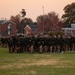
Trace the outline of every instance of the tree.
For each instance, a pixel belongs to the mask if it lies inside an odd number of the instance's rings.
[[[31,18],[26,18],[25,15],[26,17],[26,13],[25,9],[22,9],[21,13],[22,17],[21,24],[25,26],[28,24],[32,24],[33,22]]]
[[[26,12],[25,9],[22,9],[21,13],[22,17],[25,17],[26,16]]]
[[[40,31],[43,31],[43,25],[44,27],[44,32],[55,31],[60,31],[61,29],[62,23],[60,18],[59,20],[58,13],[57,15],[54,11],[52,12],[51,12],[46,15],[42,15],[38,16],[36,20],[37,20],[38,26]]]
[[[22,20],[20,14],[19,14],[15,16],[11,16],[10,19],[12,22],[16,23],[17,29],[18,29],[18,33],[24,32],[23,31],[21,23]]]
[[[16,23],[17,26],[17,29],[18,29],[18,33],[23,33],[24,32],[24,29],[27,24],[29,25],[29,24],[32,24],[33,22],[31,18],[26,18],[25,16],[26,16],[26,12],[25,12],[25,9],[22,9],[22,11],[21,11],[21,15],[19,14],[15,16],[11,16],[10,20]],[[22,15],[22,16],[21,16]]]
[[[73,23],[75,23],[75,2],[70,4],[69,4],[65,6],[63,10],[64,10],[64,14],[62,15],[63,23],[64,28],[65,27],[69,26],[68,27]]]

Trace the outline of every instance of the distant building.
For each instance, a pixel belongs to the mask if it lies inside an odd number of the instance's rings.
[[[29,25],[25,25],[27,26],[24,28],[24,35],[27,35],[32,33],[32,31]]]
[[[13,22],[9,20],[0,20],[0,36],[7,36],[16,35],[16,31],[17,31],[16,27],[16,23]]]
[[[70,35],[75,36],[75,24],[70,24],[72,25],[68,25],[71,27],[66,27],[62,28],[63,33],[66,35]]]
[[[34,24],[30,24],[32,25],[26,25],[24,29],[24,35],[27,34],[37,34],[38,32],[38,26]]]
[[[36,24],[32,24],[30,25],[29,25],[31,29],[33,34],[38,34],[39,33],[38,29],[38,25]]]

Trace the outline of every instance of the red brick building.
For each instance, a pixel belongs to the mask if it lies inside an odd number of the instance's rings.
[[[17,34],[16,31],[17,30],[16,25],[15,23],[9,20],[0,20],[0,36],[7,36],[16,35]]]
[[[32,33],[32,31],[29,25],[25,25],[27,26],[24,28],[24,35],[27,35]]]
[[[38,34],[38,28],[37,24],[32,24],[30,25],[26,25],[24,29],[24,35],[31,34]]]

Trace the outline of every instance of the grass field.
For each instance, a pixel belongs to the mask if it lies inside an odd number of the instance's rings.
[[[0,48],[0,75],[75,75],[75,51],[70,52],[66,52],[63,54],[55,53],[51,54],[45,53],[41,54],[37,53],[32,54],[26,53],[14,53],[10,54],[8,53],[8,49],[2,48]]]

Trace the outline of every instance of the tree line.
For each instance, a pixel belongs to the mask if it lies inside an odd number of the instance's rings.
[[[18,32],[23,32],[24,30],[23,29],[28,23],[28,25],[33,24],[39,25],[37,26],[39,27],[38,30],[43,31],[42,28],[43,30],[43,24],[44,26],[44,31],[49,32],[47,31],[52,31],[52,29],[53,27],[54,29],[53,30],[58,31],[60,31],[60,28],[63,27],[71,27],[69,26],[73,23],[74,25],[75,21],[75,2],[72,3],[67,5],[66,5],[63,10],[64,11],[64,15],[63,13],[61,18],[59,18],[59,15],[55,12],[54,11],[50,12],[47,14],[37,16],[36,21],[37,22],[32,22],[34,21],[30,18],[26,18],[25,15],[26,17],[26,13],[25,9],[22,9],[21,14],[19,14],[15,16],[11,16],[10,20],[16,23],[17,25]]]

